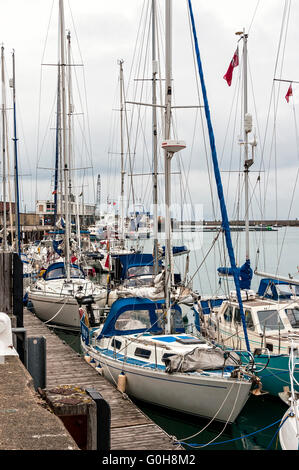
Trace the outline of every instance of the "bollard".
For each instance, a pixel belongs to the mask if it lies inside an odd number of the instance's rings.
[[[111,413],[110,406],[106,400],[102,396],[99,392],[95,390],[90,388],[86,388],[85,390],[95,402],[97,407],[97,450],[110,450],[111,446],[110,430],[111,428]]]
[[[39,388],[44,389],[46,386],[46,337],[27,337],[27,369],[33,379],[34,383],[35,391]]]
[[[5,356],[18,355],[16,351],[13,346],[12,331],[11,325],[11,321],[9,317],[6,313],[2,312],[0,312],[0,363],[4,363],[4,360]]]
[[[15,327],[17,328],[12,328],[12,331],[14,339],[14,343],[20,359],[25,366],[26,368],[27,360],[27,353],[26,349],[27,343],[27,331],[25,328],[21,327]]]

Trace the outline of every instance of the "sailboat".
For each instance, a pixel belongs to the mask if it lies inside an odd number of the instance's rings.
[[[64,241],[63,262],[56,262],[50,265],[39,279],[27,289],[28,299],[31,303],[34,311],[39,318],[43,321],[50,324],[65,328],[76,329],[80,329],[80,323],[77,313],[77,308],[76,295],[80,293],[84,293],[84,295],[93,295],[96,304],[101,308],[105,306],[106,300],[106,289],[86,279],[84,272],[79,266],[71,262],[70,243],[71,234],[70,213],[70,190],[71,186],[70,167],[70,126],[71,109],[67,110],[66,89],[66,70],[65,37],[64,5],[63,0],[59,0],[60,36],[60,56],[58,64],[60,71],[61,81],[60,86],[62,114],[61,124],[62,130],[61,141],[62,139],[62,153],[64,173],[64,196],[65,216]],[[70,52],[70,36],[69,32],[67,36],[68,44],[68,64],[69,74],[71,73]],[[67,113],[69,116],[69,121],[67,126]],[[71,83],[70,75],[67,82]],[[71,101],[68,106],[71,108]]]
[[[199,307],[203,327],[209,335],[219,344],[226,348],[236,348],[244,351],[243,355],[246,356],[247,351],[251,351],[255,357],[256,371],[263,384],[263,389],[269,393],[276,396],[282,391],[284,386],[290,386],[288,363],[291,344],[294,340],[299,351],[299,304],[295,289],[299,283],[294,280],[255,271],[262,279],[257,293],[251,289],[251,281],[253,274],[250,264],[249,241],[249,203],[248,186],[249,169],[254,161],[254,148],[256,144],[255,140],[249,145],[248,136],[252,129],[252,116],[248,113],[247,94],[247,46],[248,34],[244,32],[238,33],[243,41],[243,60],[244,88],[243,93],[244,101],[243,105],[244,115],[244,177],[245,199],[245,212],[246,262],[238,269],[245,312],[245,316],[242,320],[238,300],[235,291],[231,291],[227,299],[223,299],[216,307],[202,303]],[[231,268],[218,268],[219,275],[232,275]],[[299,380],[299,369],[298,364],[294,371],[294,376]],[[245,320],[247,336],[245,336],[242,324]],[[248,146],[252,145],[252,157],[249,156]]]
[[[248,400],[253,383],[258,386],[255,376],[251,373],[249,365],[244,369],[235,352],[225,352],[213,345],[207,340],[185,333],[180,306],[176,303],[172,290],[172,264],[170,218],[170,181],[171,159],[176,152],[186,147],[184,142],[171,139],[172,54],[171,47],[172,0],[165,0],[166,38],[165,123],[165,132],[162,148],[164,148],[166,233],[165,264],[163,276],[164,290],[163,297],[159,300],[133,296],[117,299],[112,305],[106,319],[98,324],[95,320],[93,310],[93,298],[78,297],[79,313],[81,320],[81,346],[87,361],[123,392],[139,399],[153,404],[189,414],[226,422],[234,422]],[[152,0],[152,24],[155,29],[155,11],[156,1]]]
[[[295,382],[299,387],[299,385],[294,376],[294,373],[296,362],[298,363],[298,358],[295,359],[294,355],[295,349],[293,343],[292,345],[289,357],[289,369],[291,386],[291,390],[285,390],[280,396],[286,403],[289,407],[283,416],[279,428],[279,438],[282,450],[299,450],[299,406],[298,393],[296,393],[294,388]]]

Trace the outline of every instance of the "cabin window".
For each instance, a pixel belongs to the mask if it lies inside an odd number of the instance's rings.
[[[244,314],[245,316],[245,322],[248,329],[254,329],[254,325],[251,312],[250,310],[245,310]],[[240,326],[242,323],[242,322],[240,310],[239,308],[235,308],[235,313],[234,318],[236,324],[237,322]]]
[[[245,310],[245,319],[246,325],[248,329],[254,330],[254,325],[251,312],[250,310]]]
[[[70,274],[71,278],[78,278],[83,279],[84,277],[84,276],[83,272],[79,269],[72,266],[70,268]]]
[[[150,315],[149,310],[132,310],[130,311],[126,311],[119,316],[115,324],[115,328],[118,330],[130,330],[147,329],[151,327]]]
[[[278,314],[278,310],[264,310],[262,311],[258,311],[257,314],[261,329],[266,331],[273,330],[280,330],[284,328],[284,326]]]
[[[153,275],[153,266],[151,265],[146,265],[144,266],[136,266],[128,268],[127,272],[127,276],[128,278],[138,276],[149,275]]]
[[[47,272],[46,277],[47,280],[56,279],[60,279],[65,277],[65,275],[64,268],[62,267],[58,268],[56,268],[51,270]]]
[[[122,345],[121,341],[114,339],[112,339],[111,346],[116,349],[121,349],[121,343]]]
[[[168,358],[172,356],[173,356],[177,355],[173,353],[164,353],[162,357],[162,361],[164,361]]]
[[[224,313],[224,320],[227,322],[231,323],[232,321],[233,312],[233,308],[229,305],[228,305]]]
[[[240,310],[239,308],[235,308],[234,320],[236,324],[237,323],[241,325],[241,317]]]
[[[60,266],[62,267],[55,268],[47,272],[46,276],[45,277],[46,280],[57,279],[65,278],[66,276],[64,266]],[[84,278],[84,275],[81,270],[77,268],[71,267],[70,272],[70,277],[73,278]]]
[[[148,359],[150,358],[151,352],[152,351],[141,348],[136,348],[135,352],[135,356],[136,356],[140,357],[144,359]]]
[[[292,327],[293,328],[299,328],[299,310],[296,306],[295,308],[288,308],[286,309],[286,313]]]

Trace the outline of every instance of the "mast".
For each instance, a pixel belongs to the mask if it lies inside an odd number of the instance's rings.
[[[69,213],[70,221],[70,226],[71,228],[72,208],[72,180],[71,176],[72,162],[72,152],[73,154],[72,145],[72,127],[73,129],[72,122],[73,111],[72,94],[72,83],[71,52],[71,35],[69,30],[67,35],[68,53],[68,160],[69,166],[68,177],[69,195],[70,201],[69,205],[70,215]]]
[[[8,248],[7,243],[7,229],[6,206],[6,128],[5,121],[6,123],[5,94],[5,85],[4,62],[4,45],[1,48],[1,69],[2,91],[2,162],[3,168],[2,166],[3,172],[2,174],[3,178],[3,238],[2,242],[3,250],[7,251]]]
[[[64,7],[63,0],[59,0],[60,26],[60,53],[61,75],[62,112],[62,140],[63,160],[64,182],[65,213],[65,262],[67,281],[71,280],[70,279],[70,236],[69,213],[69,188],[68,184],[69,176],[69,165],[67,149],[67,133],[66,110],[66,88],[65,65],[66,67],[65,58],[65,47],[64,34],[65,30],[64,13]]]
[[[247,49],[248,33],[247,35],[244,29],[242,33],[238,32],[236,34],[241,36],[241,39],[243,39],[243,91],[244,133],[244,180],[245,202],[245,256],[246,260],[250,260],[249,232],[249,169],[253,162],[253,158],[249,159],[249,150],[248,135],[252,130],[252,116],[248,112],[248,81],[247,77],[248,75],[247,70],[248,64],[247,53]]]
[[[58,63],[58,74],[57,95],[56,128],[56,140],[55,161],[55,165],[54,188],[54,227],[57,219],[58,205],[58,180],[59,166],[60,144],[61,138],[60,140],[61,124],[60,122],[61,120],[60,88],[60,63]]]
[[[119,60],[120,72],[120,143],[121,165],[121,207],[120,216],[121,248],[124,248],[124,177],[125,173],[124,168],[124,150],[123,127],[123,113],[124,109],[123,94],[123,60]]]
[[[172,155],[166,148],[164,152],[165,189],[165,262],[165,301],[167,313],[167,321],[165,334],[169,334],[171,330],[170,297],[172,276],[171,229],[170,207],[171,199],[171,183],[170,179],[171,169],[171,159]],[[172,0],[166,0],[165,5],[165,77],[165,114],[164,137],[166,141],[170,139],[171,115],[172,83],[171,85],[172,71]]]
[[[157,222],[158,187],[157,174],[158,170],[157,157],[157,114],[156,105],[157,101],[156,84],[158,68],[157,60],[156,55],[156,0],[152,0],[152,105],[153,103],[152,112],[152,125],[153,139],[152,143],[153,153],[153,218],[154,222],[153,226],[154,230],[154,245],[153,256],[154,274],[157,275],[158,273],[158,231]]]
[[[14,127],[14,135],[13,139],[14,143],[14,168],[15,190],[15,224],[17,235],[16,240],[17,238],[17,251],[20,257],[21,251],[21,245],[20,222],[20,213],[19,190],[19,186],[18,163],[17,143],[16,118],[16,93],[15,70],[15,55],[14,50],[12,54],[13,74],[12,84],[13,96],[13,105]]]

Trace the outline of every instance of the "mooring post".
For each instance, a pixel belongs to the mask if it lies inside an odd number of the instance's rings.
[[[26,367],[33,379],[34,383],[35,390],[39,389],[37,388],[44,389],[46,386],[46,338],[42,336],[40,337],[27,337],[27,362]]]
[[[109,403],[105,400],[99,392],[93,389],[89,388],[85,388],[86,393],[93,399],[96,404],[97,410],[97,450],[111,450],[111,412]]]

